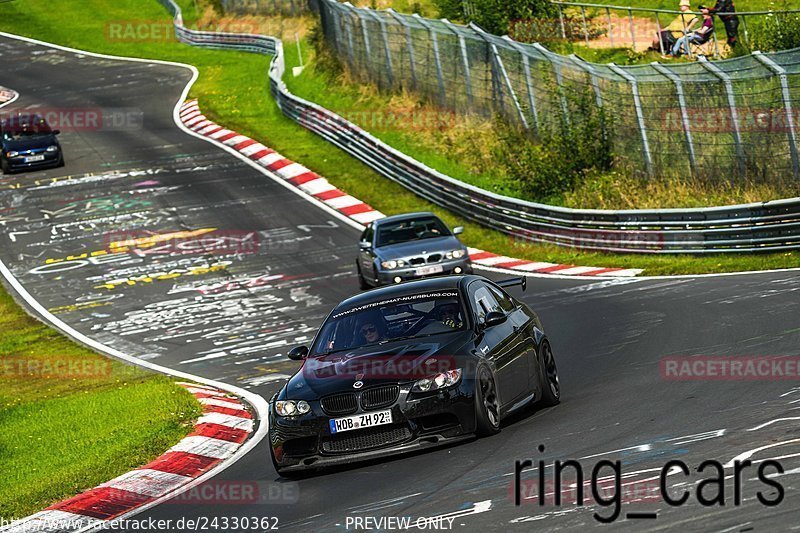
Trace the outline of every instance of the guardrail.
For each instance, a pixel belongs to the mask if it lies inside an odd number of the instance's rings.
[[[180,9],[170,0],[158,0],[173,13],[178,40],[191,45],[214,48],[245,50],[274,56],[269,69],[269,81],[272,95],[285,115],[362,161],[378,172],[424,198],[464,217],[522,240],[600,251],[662,254],[667,253],[688,253],[692,254],[773,251],[800,249],[800,198],[725,207],[683,209],[606,211],[573,209],[528,202],[495,194],[461,182],[430,168],[393,148],[336,114],[290,93],[282,80],[285,69],[282,42],[276,38],[260,35],[197,31],[183,27]]]

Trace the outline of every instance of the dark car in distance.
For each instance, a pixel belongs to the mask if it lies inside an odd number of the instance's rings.
[[[7,116],[3,116],[0,120],[0,168],[5,175],[11,172],[37,168],[61,166],[65,163],[61,147],[56,137],[61,131],[51,129],[44,118],[34,113],[16,113]]]
[[[435,277],[376,289],[344,300],[327,317],[310,346],[295,347],[288,353],[290,359],[304,361],[302,366],[270,401],[269,432],[273,464],[280,475],[428,448],[478,436],[491,435],[500,431],[500,419],[534,403],[551,407],[560,401],[560,386],[553,352],[539,318],[528,306],[509,295],[503,288],[526,284],[523,277],[495,283],[479,275]]]
[[[456,227],[452,231],[433,213],[421,212],[392,216],[377,220],[369,224],[361,235],[357,263],[357,271],[360,289],[365,289],[427,277],[447,275],[472,274],[472,265],[467,249],[455,236],[463,232],[463,227]]]

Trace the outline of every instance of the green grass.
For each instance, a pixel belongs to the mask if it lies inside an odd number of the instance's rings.
[[[115,42],[105,38],[106,21],[169,20],[165,10],[154,0],[122,0],[111,3],[100,0],[88,0],[78,3],[61,0],[18,0],[7,4],[0,3],[0,28],[6,31],[27,35],[58,43],[100,52],[186,62],[198,66],[200,77],[190,94],[198,98],[206,115],[224,125],[261,141],[290,158],[300,162],[329,179],[340,188],[388,214],[419,210],[430,210],[440,214],[450,225],[463,225],[467,228],[463,239],[468,245],[515,257],[558,263],[646,269],[647,274],[701,273],[793,267],[800,266],[800,254],[795,253],[740,256],[651,256],[591,253],[557,247],[519,244],[510,237],[464,220],[419,198],[393,182],[389,181],[315,135],[301,128],[282,115],[270,97],[266,81],[268,58],[252,54],[228,51],[202,50],[172,42]],[[327,103],[338,101],[334,108],[355,109],[360,105],[353,97],[353,88],[335,84],[312,68],[307,68],[302,78],[291,80],[291,67],[299,64],[295,46],[286,46],[288,80],[294,90],[312,100]],[[458,162],[439,152],[422,157],[423,161],[438,160],[444,170]],[[192,1],[181,0],[187,23],[194,19]],[[395,139],[398,148],[411,151],[413,147]]]
[[[0,289],[0,462],[3,471],[0,477],[0,518],[20,518],[144,464],[158,456],[185,436],[200,413],[199,405],[191,395],[168,378],[102,357],[78,345],[24,313],[7,293]]]

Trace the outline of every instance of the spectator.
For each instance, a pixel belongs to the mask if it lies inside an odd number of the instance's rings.
[[[668,55],[678,39],[683,36],[685,32],[690,30],[700,19],[694,16],[689,17],[690,11],[690,0],[680,0],[679,9],[682,12],[654,38],[651,49],[656,50],[661,50]]]
[[[689,53],[689,48],[690,44],[703,44],[709,40],[712,35],[714,30],[712,17],[709,8],[701,4],[698,8],[703,16],[703,21],[701,26],[698,30],[681,37],[674,45],[672,51],[672,55],[677,57],[684,53]]]
[[[717,0],[715,6],[711,9],[711,13],[717,15],[723,23],[726,30],[728,46],[732,48],[738,43],[738,32],[739,20],[737,15],[735,15],[735,8],[733,0]],[[724,14],[716,14],[719,12]]]

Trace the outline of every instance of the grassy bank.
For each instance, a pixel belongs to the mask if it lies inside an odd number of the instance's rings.
[[[185,435],[200,412],[199,405],[190,394],[167,378],[107,359],[77,345],[24,313],[6,292],[0,290],[0,461],[3,471],[0,481],[0,518],[20,518],[144,464],[161,454]]]
[[[417,210],[431,210],[441,214],[449,224],[467,226],[464,240],[467,244],[502,254],[542,261],[573,264],[645,268],[648,274],[700,273],[800,266],[800,254],[775,254],[752,256],[692,257],[688,256],[652,257],[588,253],[551,246],[535,246],[516,243],[509,237],[468,222],[424,201],[396,184],[382,177],[313,134],[304,130],[283,116],[271,100],[266,82],[267,58],[251,54],[228,51],[202,50],[171,42],[123,42],[107,39],[105,29],[108,22],[169,19],[159,2],[124,0],[111,4],[98,0],[88,0],[79,4],[62,0],[19,0],[12,3],[0,4],[0,29],[67,45],[107,53],[190,62],[199,68],[200,76],[190,95],[199,98],[204,112],[218,122],[259,140],[326,177],[339,187],[388,214]],[[381,100],[368,100],[371,88],[358,88],[330,80],[325,74],[309,66],[301,78],[287,80],[295,91],[337,109],[376,109]],[[437,150],[419,158],[427,162],[437,160],[444,171],[458,176],[459,158],[455,150]],[[417,155],[408,139],[416,135],[416,131],[399,133],[389,132],[378,134],[400,149]],[[286,46],[288,72],[299,63],[295,46]],[[197,20],[192,2],[181,0],[186,21]],[[304,53],[306,59],[310,51],[307,46]],[[491,178],[492,171],[483,175]]]

